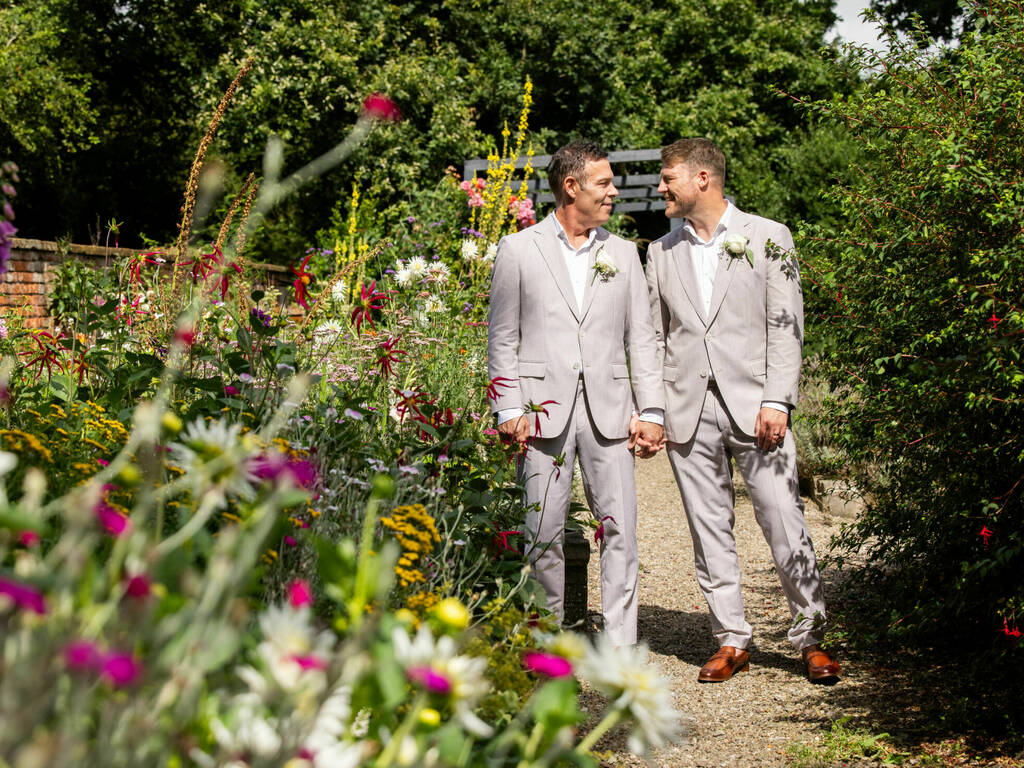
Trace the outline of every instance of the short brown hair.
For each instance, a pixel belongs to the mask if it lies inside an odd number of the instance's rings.
[[[661,149],[661,160],[664,167],[671,167],[683,162],[694,170],[707,170],[712,177],[717,178],[724,188],[726,168],[726,159],[724,154],[714,142],[705,138],[689,138],[679,140]]]
[[[564,185],[565,178],[574,177],[583,186],[586,180],[585,173],[587,162],[601,160],[607,158],[607,152],[597,143],[581,139],[575,139],[557,150],[552,157],[547,168],[549,185],[558,205],[563,205]]]

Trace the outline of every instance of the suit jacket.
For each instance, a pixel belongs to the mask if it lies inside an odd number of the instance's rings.
[[[709,379],[712,374],[731,417],[744,433],[754,435],[755,420],[762,401],[776,401],[796,406],[802,353],[803,325],[802,292],[790,231],[784,225],[734,209],[726,235],[737,233],[747,237],[754,256],[753,267],[745,257],[733,258],[722,252],[716,273],[709,313],[705,315],[685,229],[680,228],[652,243],[648,251],[647,275],[652,316],[662,362],[666,406],[665,427],[668,440],[687,443],[695,433]],[[769,241],[780,249],[783,258],[765,252]]]
[[[488,369],[499,395],[492,403],[492,411],[552,401],[544,406],[548,415],[528,414],[535,429],[539,417],[541,436],[554,437],[566,426],[581,372],[584,379],[592,420],[600,435],[607,439],[626,438],[634,404],[639,408],[664,407],[661,374],[642,266],[635,245],[599,227],[590,253],[582,309],[578,309],[552,215],[537,224],[500,240],[491,282],[488,340]],[[593,270],[598,251],[604,250],[620,271],[605,280]]]

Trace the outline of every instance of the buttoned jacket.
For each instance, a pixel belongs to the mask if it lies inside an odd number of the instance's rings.
[[[713,377],[731,416],[742,432],[753,436],[756,417],[763,401],[774,401],[796,407],[803,341],[802,289],[791,234],[785,225],[734,209],[725,235],[742,234],[753,254],[753,266],[745,256],[734,257],[721,250],[709,310],[706,314],[698,287],[689,238],[682,227],[650,244],[646,268],[652,317],[661,361],[665,403],[665,431],[669,441],[685,443],[694,436],[709,380]]]
[[[567,422],[579,380],[582,375],[591,419],[601,436],[608,439],[626,438],[633,409],[663,408],[663,389],[643,270],[635,245],[598,227],[590,253],[582,305],[578,307],[552,215],[531,227],[500,240],[491,281],[488,339],[488,368],[496,398],[491,400],[492,412],[522,406],[531,420],[531,428],[547,438],[560,434]],[[618,271],[602,277],[593,267],[600,252],[611,260]],[[531,409],[531,403],[547,413]]]

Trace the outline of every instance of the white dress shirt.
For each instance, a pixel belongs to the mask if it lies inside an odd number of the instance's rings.
[[[710,239],[706,241],[699,236],[688,219],[684,220],[684,229],[690,242],[691,266],[697,278],[698,288],[705,312],[705,317],[709,317],[715,278],[734,206],[729,201]],[[783,403],[771,401],[763,401],[762,406],[789,413],[789,406]],[[714,379],[713,372],[711,372],[710,380]]]
[[[578,312],[582,312],[590,252],[596,240],[596,228],[589,230],[586,241],[577,248],[572,245],[568,235],[555,214],[552,213],[562,254],[570,279]],[[639,416],[643,420],[663,425],[664,421],[663,409],[649,407]],[[496,415],[498,425],[523,415],[524,411],[520,408],[510,408],[498,411]],[[577,369],[582,371],[582,361],[578,361]]]

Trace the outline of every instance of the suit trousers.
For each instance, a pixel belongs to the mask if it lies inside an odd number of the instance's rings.
[[[520,482],[524,484],[527,508],[526,523],[526,548],[535,575],[546,591],[548,607],[561,621],[564,617],[564,529],[569,509],[574,463],[579,458],[584,490],[592,515],[604,526],[604,536],[600,546],[602,605],[605,631],[615,645],[636,644],[637,628],[638,552],[636,534],[637,505],[633,454],[627,447],[628,439],[609,440],[602,437],[593,424],[582,379],[580,379],[566,427],[558,436],[531,439],[526,453],[519,463]]]
[[[741,432],[730,415],[717,389],[711,386],[706,393],[696,433],[688,443],[668,443],[668,455],[681,494],[693,542],[698,583],[709,605],[713,633],[719,644],[747,648],[753,632],[745,619],[740,580],[740,570],[733,531],[735,515],[730,457],[736,461],[749,493],[757,520],[770,547],[781,584],[794,619],[787,637],[799,649],[821,641],[825,616],[822,583],[799,495],[795,444],[792,431],[788,431],[781,447],[767,454],[759,449],[754,438]]]

